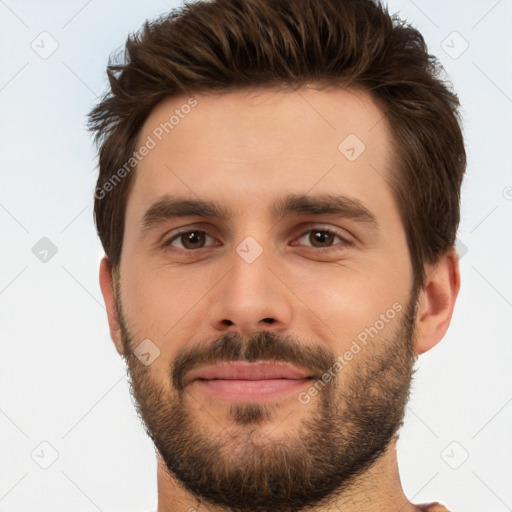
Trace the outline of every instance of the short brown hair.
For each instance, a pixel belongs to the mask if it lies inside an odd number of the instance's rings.
[[[152,109],[165,97],[206,92],[221,93],[248,87],[296,87],[313,82],[328,86],[361,88],[370,93],[385,114],[392,130],[395,164],[389,179],[405,230],[414,274],[414,287],[424,285],[426,263],[435,263],[441,255],[454,246],[460,217],[460,189],[466,166],[466,158],[460,120],[458,99],[450,85],[441,78],[442,67],[434,56],[429,55],[422,34],[396,16],[391,16],[380,2],[369,0],[214,0],[188,3],[153,21],[146,21],[139,32],[128,37],[122,64],[108,64],[107,72],[111,88],[89,115],[89,126],[99,147],[99,170],[94,209],[97,230],[107,256],[116,270],[120,262],[126,204],[133,172],[114,184],[111,180],[132,156],[142,126]],[[110,181],[109,194],[104,193]]]

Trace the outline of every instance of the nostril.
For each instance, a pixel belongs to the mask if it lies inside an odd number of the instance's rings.
[[[275,322],[275,319],[271,318],[266,318],[262,319],[262,321],[266,322],[271,324]]]
[[[228,326],[233,325],[233,322],[227,319],[224,319],[222,322],[223,324]]]

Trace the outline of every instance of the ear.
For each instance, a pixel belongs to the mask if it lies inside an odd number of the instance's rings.
[[[100,267],[99,278],[101,291],[103,296],[106,308],[110,332],[110,335],[116,347],[118,353],[122,356],[124,355],[124,349],[122,341],[121,331],[115,303],[115,296],[111,262],[105,255],[100,262]]]
[[[455,249],[452,248],[434,264],[427,267],[427,275],[425,285],[418,298],[417,335],[414,346],[416,354],[421,354],[433,348],[444,336],[450,324],[456,300],[460,287],[459,257]]]

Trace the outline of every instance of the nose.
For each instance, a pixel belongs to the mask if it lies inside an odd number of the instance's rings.
[[[293,294],[286,285],[285,278],[279,270],[280,265],[263,251],[259,258],[250,263],[246,261],[236,253],[230,258],[231,268],[210,294],[210,305],[209,309],[210,323],[214,329],[220,332],[234,332],[244,336],[249,336],[257,330],[272,330],[278,332],[282,332],[289,329],[293,314],[292,302]]]

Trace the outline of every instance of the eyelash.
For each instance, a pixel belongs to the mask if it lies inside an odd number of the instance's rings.
[[[318,232],[330,235],[333,235],[339,239],[344,246],[351,246],[352,242],[341,236],[337,231],[326,228],[311,228],[301,233],[297,240],[299,240],[309,233],[314,232]],[[163,243],[163,246],[166,250],[175,240],[179,239],[182,235],[192,233],[203,233],[212,238],[214,238],[205,231],[198,229],[190,229],[190,228],[174,234],[173,236]],[[201,247],[197,249],[192,249],[174,248],[173,251],[184,253],[192,253],[208,247]],[[335,246],[320,248],[310,246],[310,248],[325,252],[336,248]]]

